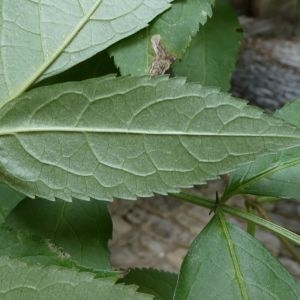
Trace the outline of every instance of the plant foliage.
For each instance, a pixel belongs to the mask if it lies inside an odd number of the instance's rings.
[[[1,0],[0,6],[0,298],[7,299],[181,299],[239,299],[299,299],[300,285],[254,237],[227,222],[224,212],[246,219],[253,235],[256,224],[296,244],[300,244],[298,235],[252,213],[231,206],[225,203],[233,195],[243,193],[300,199],[299,182],[300,132],[299,101],[285,107],[271,116],[226,93],[241,39],[237,17],[225,0],[135,0],[121,1],[113,0],[32,1]],[[112,223],[105,200],[133,199],[172,192],[183,200],[206,207],[215,212],[215,216],[193,242],[183,262],[179,275],[148,269],[133,270],[125,275],[111,267],[108,246],[112,233]],[[228,185],[220,199],[213,200],[179,191],[232,171]],[[169,71],[172,76],[155,76]],[[152,72],[154,64],[159,72]]]

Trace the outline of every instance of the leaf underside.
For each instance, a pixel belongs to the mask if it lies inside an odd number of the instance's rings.
[[[33,83],[39,80],[59,73],[94,55],[107,47],[147,26],[150,21],[159,14],[170,7],[171,0],[132,0],[128,1],[108,0],[55,1],[43,0],[38,1],[20,0],[3,0],[0,4],[0,89],[1,93],[0,101],[4,102],[19,95]]]
[[[214,89],[201,87],[201,85],[185,83],[184,79],[171,79],[160,77],[154,79],[129,77],[122,78],[106,77],[101,79],[93,79],[76,83],[68,83],[35,89],[10,102],[0,110],[0,175],[2,180],[26,195],[52,199],[59,198],[70,201],[72,197],[88,200],[90,196],[97,199],[110,200],[114,197],[134,199],[138,196],[146,197],[158,193],[178,192],[180,188],[190,187],[232,170],[242,163],[253,160],[260,154],[299,144],[299,131],[280,120],[265,115],[259,110]]]
[[[6,257],[0,257],[0,298],[10,300],[20,299],[24,300],[39,299],[70,299],[74,300],[91,299],[101,299],[148,300],[153,299],[150,295],[142,294],[136,292],[136,287],[129,286],[115,285],[111,280],[95,279],[93,274],[87,273],[61,268],[53,267],[31,266],[19,261],[15,259],[10,259]]]
[[[300,147],[295,147],[295,148],[284,150],[276,153],[263,156],[258,158],[253,162],[238,169],[230,175],[230,180],[226,189],[225,194],[230,195],[241,193],[282,198],[289,198],[300,199],[300,188],[299,184],[300,178]],[[275,112],[275,116],[300,128],[300,120],[299,116],[300,100],[288,103],[282,108]]]

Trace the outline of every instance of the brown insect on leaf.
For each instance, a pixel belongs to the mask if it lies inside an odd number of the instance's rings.
[[[154,59],[153,59],[149,70],[149,74],[152,78],[152,76],[162,75],[166,73],[170,68],[172,63],[176,60],[176,57],[168,54],[162,45],[161,40],[161,36],[159,35],[153,35],[151,39],[152,48],[153,48],[155,55]]]

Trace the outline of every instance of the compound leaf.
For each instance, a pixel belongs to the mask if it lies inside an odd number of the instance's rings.
[[[197,84],[186,83],[184,79],[169,79],[163,76],[152,79],[145,77],[106,77],[101,79],[93,79],[76,83],[66,83],[35,89],[8,103],[0,111],[0,175],[2,180],[21,192],[32,197],[37,196],[50,199],[60,198],[68,201],[73,197],[81,199],[92,197],[97,199],[110,200],[114,197],[134,199],[138,196],[151,196],[155,192],[164,194],[202,183],[232,170],[242,163],[253,161],[257,155],[299,145],[299,131],[281,120],[264,115],[263,112],[214,89],[203,87]]]

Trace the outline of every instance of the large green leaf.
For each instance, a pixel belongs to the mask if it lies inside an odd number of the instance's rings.
[[[59,73],[88,58],[107,47],[147,26],[148,22],[169,7],[172,0],[132,0],[128,1],[110,0],[85,0],[61,1],[41,0],[37,1],[23,0],[1,0],[0,5],[0,89],[1,93],[0,100],[5,102],[18,95],[33,83],[41,79]]]
[[[25,198],[25,196],[15,191],[5,184],[0,182],[0,225],[4,222],[6,218],[16,205]]]
[[[10,102],[0,110],[0,170],[1,179],[18,190],[32,197],[36,195],[50,199],[58,198],[69,200],[73,197],[83,199],[91,197],[109,200],[115,197],[134,199],[138,196],[152,196],[154,191],[158,193],[177,192],[181,188],[199,184],[232,170],[242,163],[254,160],[257,155],[299,144],[299,131],[280,120],[263,114],[263,112],[214,89],[201,87],[201,85],[185,83],[184,79],[169,79],[163,76],[154,79],[131,77],[120,78],[106,77],[101,79],[93,79],[74,84],[70,83],[35,89]]]
[[[294,148],[281,151],[277,153],[264,156],[258,158],[253,162],[238,169],[230,175],[230,180],[226,188],[224,196],[228,198],[234,194],[245,193],[263,196],[269,196],[281,198],[291,198],[300,199],[300,150],[299,146]],[[289,103],[275,113],[276,116],[300,128],[300,119],[299,115],[300,107],[300,101],[294,101],[296,102]]]
[[[186,76],[189,80],[200,83],[207,86],[219,86],[223,91],[228,91],[230,87],[231,74],[234,68],[242,37],[242,33],[238,30],[239,24],[236,14],[226,0],[217,0],[213,12],[213,16],[204,26],[200,27],[199,31],[193,39],[182,60],[174,63],[172,69],[175,75],[180,76]]]
[[[109,253],[107,244],[112,235],[112,223],[105,203],[98,201],[92,201],[88,202],[75,200],[71,203],[60,201],[51,202],[43,199],[26,199],[16,207],[7,219],[6,224],[17,230],[26,230],[50,242],[52,248],[67,254],[70,260],[74,261],[79,266],[95,270],[105,270],[110,269]]]
[[[124,278],[118,281],[127,284],[131,284],[138,285],[138,291],[149,294],[154,295],[154,300],[172,300],[173,298],[175,288],[178,276],[176,274],[152,269],[148,269],[142,268],[144,269],[131,269],[128,274],[126,274]]]
[[[82,299],[97,300],[101,299],[110,300],[118,299],[131,300],[145,300],[154,299],[149,295],[143,294],[136,292],[136,287],[121,285],[117,285],[111,280],[95,278],[93,274],[75,271],[63,268],[35,266],[28,265],[15,259],[10,259],[6,257],[0,257],[0,298],[8,300],[14,300],[19,299],[26,300],[39,299],[43,300],[52,299],[61,299],[84,300]]]
[[[148,74],[150,67],[155,55],[151,43],[151,36],[158,34],[161,36],[161,41],[167,53],[174,55],[178,60],[182,57],[192,38],[196,34],[199,29],[199,24],[205,24],[208,17],[212,15],[212,5],[216,0],[179,0],[174,3],[171,9],[166,12],[152,23],[147,29],[143,30],[136,35],[122,41],[113,47],[110,51],[114,57],[116,65],[120,68],[121,74],[142,75]]]
[[[249,234],[235,226],[227,223],[222,215],[217,215],[213,219],[196,238],[183,261],[180,272],[174,299],[177,300],[198,300],[200,294],[202,299],[228,299],[232,300],[247,299],[255,299],[259,300],[274,299],[284,299],[295,300],[299,299],[300,291],[300,286],[294,279],[272,255],[265,247]]]

